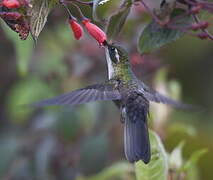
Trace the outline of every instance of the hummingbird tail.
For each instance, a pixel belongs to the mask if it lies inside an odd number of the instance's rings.
[[[127,103],[125,109],[126,113],[124,125],[124,145],[125,155],[128,161],[133,162],[131,163],[141,160],[146,164],[150,161],[151,154],[150,153],[150,146],[148,130],[147,123],[147,115],[148,113],[146,104],[144,104],[144,98],[142,97],[138,97],[135,101]],[[138,99],[139,101],[141,103],[138,103]]]

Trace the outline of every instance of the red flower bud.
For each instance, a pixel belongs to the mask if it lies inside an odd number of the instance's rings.
[[[202,21],[198,24],[200,24],[200,28],[203,29],[204,29],[208,28],[209,24],[207,21]]]
[[[202,32],[196,35],[201,39],[207,39],[208,38],[208,34],[204,32]]]
[[[11,21],[9,20],[16,21],[22,17],[22,15],[20,13],[16,12],[1,12],[0,17],[4,19],[4,20]]]
[[[87,30],[91,36],[97,40],[99,44],[100,42],[101,46],[106,40],[107,38],[105,32],[102,31],[99,27],[94,24],[89,21],[91,20],[86,19],[85,18],[82,22]]]
[[[69,22],[71,28],[73,32],[75,38],[78,40],[82,37],[83,33],[83,29],[80,24],[77,23],[76,20],[72,19],[70,19]]]
[[[17,0],[3,0],[2,5],[10,9],[15,8],[19,8],[21,5],[19,1]]]
[[[190,26],[190,29],[195,31],[200,29],[204,30],[204,29],[208,28],[209,24],[207,21],[200,21],[202,22],[194,23]]]
[[[196,23],[193,23],[190,27],[191,30],[198,31],[196,30],[200,29],[200,24]]]
[[[191,8],[191,13],[194,14],[198,14],[203,7],[201,4],[198,5]]]

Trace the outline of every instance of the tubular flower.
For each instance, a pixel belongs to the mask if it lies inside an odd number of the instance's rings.
[[[99,27],[94,24],[89,21],[91,20],[85,19],[81,22],[84,24],[84,25],[89,34],[98,41],[98,43],[102,45],[105,41],[106,41],[107,37],[105,33],[105,32],[102,31]]]
[[[82,37],[83,33],[83,29],[80,24],[79,25],[75,19],[69,19],[69,23],[72,30],[75,38],[78,40]]]
[[[19,1],[17,0],[3,0],[2,5],[10,9],[15,8],[19,8],[21,5]]]

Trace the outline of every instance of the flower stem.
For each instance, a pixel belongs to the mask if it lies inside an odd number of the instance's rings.
[[[80,3],[78,4],[88,5],[92,7],[93,5],[93,1],[89,1],[85,2],[80,0],[65,0],[66,3]],[[72,1],[73,2],[71,2],[71,1]]]
[[[65,1],[61,0],[59,1],[61,5],[65,8],[68,14],[70,19],[76,19],[72,14],[70,10],[64,2]]]
[[[213,35],[206,29],[202,29],[203,32],[207,34],[210,40],[213,40]],[[197,23],[201,22],[200,21],[199,17],[197,15],[193,15],[194,21]]]

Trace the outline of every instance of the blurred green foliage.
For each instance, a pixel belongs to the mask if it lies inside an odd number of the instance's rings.
[[[118,111],[111,102],[82,105],[74,108],[69,107],[63,108],[54,107],[42,109],[35,109],[24,105],[90,84],[106,80],[106,64],[103,50],[99,48],[95,41],[86,35],[79,41],[74,41],[66,20],[66,16],[60,8],[56,8],[52,13],[46,26],[40,36],[37,45],[32,40],[22,41],[1,22],[0,31],[0,60],[1,64],[0,77],[0,164],[0,179],[7,180],[32,180],[36,179],[43,180],[52,180],[56,179],[69,180],[73,179],[82,180],[135,180],[151,179],[146,175],[142,174],[151,170],[140,161],[135,175],[135,167],[124,159],[122,136],[123,131]],[[121,34],[115,39],[124,44],[130,53],[132,67],[137,76],[147,82],[160,91],[186,102],[199,105],[206,108],[198,112],[178,111],[163,105],[151,106],[150,119],[150,126],[161,138],[167,153],[162,165],[157,163],[159,159],[155,158],[150,166],[158,171],[157,166],[169,168],[169,175],[175,178],[184,178],[188,180],[204,179],[209,180],[213,179],[211,167],[213,160],[213,143],[212,139],[213,117],[213,83],[212,79],[213,75],[213,47],[211,42],[199,40],[191,37],[185,36],[179,40],[168,45],[150,55],[138,56],[136,44],[141,31],[147,23],[148,17],[140,7],[135,6],[132,10]],[[117,5],[116,1],[111,1],[98,9],[98,13],[102,19],[114,10],[110,8],[113,3],[116,10]],[[92,16],[91,10],[84,7],[85,14]],[[184,146],[179,144],[184,140]],[[162,178],[158,175],[156,179]],[[155,141],[155,135],[152,135]]]

